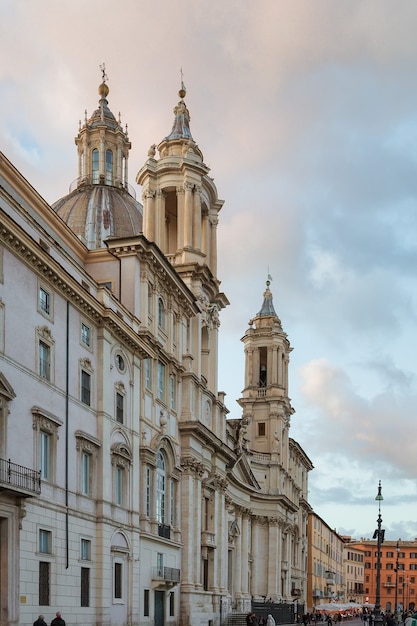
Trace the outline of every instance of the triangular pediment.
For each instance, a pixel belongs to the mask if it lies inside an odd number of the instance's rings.
[[[15,392],[10,384],[7,380],[3,373],[0,372],[0,396],[4,397],[5,398],[9,401],[13,400],[16,396]]]
[[[233,466],[229,468],[230,473],[236,477],[239,482],[245,484],[251,488],[256,490],[260,490],[260,486],[250,466],[249,462],[245,453],[242,453],[238,458]]]

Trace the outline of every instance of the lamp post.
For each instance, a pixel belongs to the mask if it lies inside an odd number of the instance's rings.
[[[378,501],[378,509],[377,528],[374,533],[373,539],[377,538],[377,560],[376,583],[376,595],[374,613],[374,626],[382,626],[382,621],[380,599],[380,587],[381,579],[380,581],[381,567],[381,558],[380,549],[384,539],[384,530],[381,529],[382,520],[381,513],[381,502],[383,498],[381,490],[381,481],[379,481],[378,492],[375,500]]]
[[[400,538],[397,542],[396,547],[396,564],[395,571],[396,575],[395,580],[395,599],[394,612],[396,621],[398,621],[398,580],[399,558],[399,552],[400,554],[399,544]]]

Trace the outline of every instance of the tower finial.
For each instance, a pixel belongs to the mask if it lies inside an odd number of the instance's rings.
[[[181,66],[180,70],[181,80],[181,87],[178,93],[179,97],[182,99],[184,98],[186,94],[186,89],[183,80],[183,71]]]

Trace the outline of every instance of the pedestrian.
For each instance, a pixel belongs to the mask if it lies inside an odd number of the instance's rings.
[[[51,626],[66,626],[66,624],[64,620],[61,616],[61,612],[59,610],[57,613],[56,611],[56,616],[51,622]]]
[[[33,626],[47,626],[45,620],[44,622],[44,617],[43,615],[39,615],[37,620],[35,620],[34,624],[33,622]]]
[[[266,621],[267,626],[276,626],[276,623],[274,617],[270,614],[268,614],[267,619],[267,623]]]

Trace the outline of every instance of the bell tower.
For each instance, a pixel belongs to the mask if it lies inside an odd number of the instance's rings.
[[[174,109],[174,122],[171,132],[157,145],[150,146],[146,163],[137,175],[137,183],[143,187],[144,221],[144,234],[149,240],[154,241],[175,266],[194,264],[206,265],[214,278],[217,273],[217,233],[218,215],[223,203],[217,196],[217,191],[212,178],[208,177],[209,167],[203,163],[203,155],[192,136],[190,128],[190,115],[185,102],[186,91],[183,82],[179,94],[180,100]],[[159,153],[159,159],[155,158],[157,149]]]
[[[187,412],[191,418],[202,419],[193,406],[203,406],[210,397],[208,406],[213,407],[217,396],[217,374],[219,311],[229,303],[225,295],[219,290],[220,282],[217,277],[217,225],[223,201],[219,199],[213,179],[208,175],[210,170],[204,162],[203,154],[192,136],[189,111],[185,102],[186,90],[181,80],[178,103],[174,109],[174,122],[170,133],[158,144],[150,147],[147,160],[137,175],[136,182],[142,187],[143,209],[143,234],[149,240],[155,243],[170,262],[197,300],[200,308],[200,314],[190,322],[188,333],[188,352],[195,356],[183,362],[190,379],[184,381],[184,395],[189,397]],[[199,387],[192,390],[197,379]],[[192,399],[200,396],[201,403]]]
[[[280,464],[285,468],[288,461],[287,457],[290,417],[293,412],[288,394],[288,375],[289,355],[292,349],[286,334],[282,327],[281,321],[275,311],[270,286],[270,280],[267,279],[262,308],[249,322],[249,326],[242,340],[245,347],[245,379],[244,388],[239,403],[243,410],[243,420],[247,426],[246,435],[250,449],[262,453],[270,453],[276,456]]]

